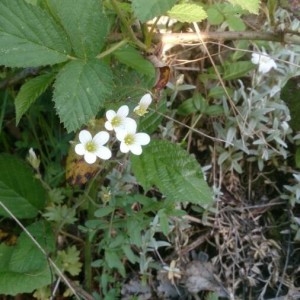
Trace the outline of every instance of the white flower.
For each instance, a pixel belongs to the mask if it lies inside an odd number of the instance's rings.
[[[79,155],[84,155],[84,159],[87,163],[92,164],[96,161],[97,157],[102,158],[100,159],[106,160],[110,158],[112,154],[111,153],[110,149],[104,146],[103,146],[109,139],[109,133],[105,131],[101,131],[97,133],[93,138],[90,132],[86,130],[82,130],[79,134],[79,139],[80,143],[75,146],[75,152]]]
[[[141,98],[141,99],[138,105],[134,109],[134,111],[137,115],[142,116],[148,112],[147,110],[149,106],[152,102],[152,98],[150,94],[148,93]]]
[[[132,119],[127,117],[127,116],[129,112],[129,107],[126,105],[124,105],[119,108],[117,112],[110,110],[107,111],[106,114],[107,121],[105,123],[105,128],[108,130],[115,130],[116,132],[121,129],[125,129],[128,124],[132,124],[136,122]]]
[[[277,66],[274,60],[264,52],[262,53],[252,53],[252,57],[251,62],[254,64],[258,64],[259,66],[258,70],[259,72],[264,74],[269,72],[272,68],[277,69]]]
[[[137,125],[136,123],[133,123],[128,126],[127,126],[125,130],[121,130],[117,132],[116,131],[116,136],[119,141],[121,142],[120,147],[120,151],[123,153],[127,153],[130,151],[134,154],[139,156],[142,152],[142,145],[147,145],[150,141],[150,137],[148,134],[144,133],[136,133]]]

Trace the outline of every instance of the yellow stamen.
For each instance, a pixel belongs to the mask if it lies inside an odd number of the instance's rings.
[[[128,134],[124,139],[124,141],[126,145],[130,145],[134,144],[135,138],[134,140],[134,135],[130,134]]]
[[[96,151],[97,148],[94,142],[92,141],[88,142],[87,142],[85,146],[85,148],[88,152],[92,152]]]

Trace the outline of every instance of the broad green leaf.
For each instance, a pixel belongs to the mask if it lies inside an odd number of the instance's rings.
[[[121,48],[120,48],[113,52],[113,54],[119,61],[136,70],[139,72],[144,74],[150,77],[155,77],[155,70],[152,63],[151,63],[142,56],[140,52],[139,52],[134,48],[131,46],[127,45]]]
[[[71,48],[67,38],[64,32],[55,22],[50,15],[37,6],[30,5],[23,0],[0,0],[0,65],[4,65],[10,67],[32,67],[44,65],[52,65],[66,61]]]
[[[57,76],[54,86],[55,87],[53,99],[55,103],[55,107],[59,116],[61,121],[69,132],[76,130],[86,123],[97,114],[98,110],[103,104],[105,100],[111,93],[113,84],[111,72],[107,65],[101,61],[96,59],[85,62],[86,61],[72,61],[65,65]]]
[[[237,61],[239,62],[228,63],[224,64],[224,75],[221,77],[225,80],[231,80],[239,78],[245,75],[251,70],[255,68],[255,64],[254,66],[250,61]]]
[[[254,14],[258,14],[261,1],[259,0],[227,0],[233,5],[237,5],[244,9],[249,11],[249,12]]]
[[[218,8],[219,7],[213,6],[207,9],[208,22],[212,25],[220,25],[223,21],[224,23],[224,16]]]
[[[109,30],[110,22],[104,13],[101,1],[97,0],[88,0],[90,1],[82,0],[50,0],[48,3],[53,14],[57,17],[64,28],[72,45],[72,47],[76,56],[81,58],[94,57],[99,54],[104,45],[105,40]]]
[[[141,22],[145,22],[155,17],[157,17],[164,14],[169,10],[173,7],[172,6],[176,3],[176,0],[153,0],[149,1],[141,0],[132,0],[132,9],[135,15]]]
[[[230,30],[235,31],[244,31],[246,28],[246,26],[239,16],[231,15],[226,17],[226,21],[230,29]]]
[[[51,272],[47,259],[43,253],[37,247],[24,231],[19,238],[16,246],[6,246],[4,243],[0,244],[0,294],[11,295],[15,295],[21,293],[30,293],[34,290],[50,284],[52,279]],[[37,222],[26,228],[28,230],[45,250],[50,252],[54,251],[55,245],[55,239],[49,224],[42,222]]]
[[[166,197],[175,201],[196,203],[201,206],[206,207],[211,204],[213,200],[211,191],[203,177],[201,170],[201,168],[195,158],[194,158],[179,146],[167,141],[152,140],[149,145],[144,147],[142,155],[138,156],[131,155],[131,159],[133,171],[139,183],[140,183],[146,191],[153,185],[157,186]]]
[[[38,214],[39,210],[44,207],[46,200],[46,194],[40,182],[36,180],[30,167],[22,161],[12,155],[4,154],[0,154],[0,201],[13,213],[15,217],[22,219],[27,218],[34,218]],[[1,207],[0,210],[0,216],[9,216]]]
[[[40,95],[42,95],[44,91],[48,88],[54,79],[54,74],[52,73],[47,73],[49,74],[44,74],[29,80],[24,84],[22,86],[15,100],[16,120],[16,124],[18,124],[21,118],[24,114]]]
[[[179,4],[174,6],[171,10],[168,11],[168,15],[172,18],[176,19],[181,22],[199,22],[207,18],[207,15],[202,6],[196,4],[190,3],[182,3],[184,4]]]

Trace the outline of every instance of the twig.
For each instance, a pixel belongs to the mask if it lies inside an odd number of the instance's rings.
[[[216,41],[241,40],[258,40],[278,42],[286,44],[293,44],[300,45],[300,37],[298,33],[293,34],[284,32],[277,32],[273,33],[269,32],[257,32],[253,31],[233,32],[229,31],[219,32],[207,32],[201,31],[201,36],[202,40],[207,41],[211,40]],[[186,43],[199,42],[199,35],[196,33],[157,33],[153,35],[153,42],[157,43],[161,41],[168,44],[177,44]],[[118,33],[114,33],[107,39],[110,41],[118,41],[122,39],[122,35]],[[142,38],[140,34],[136,34],[134,38]]]

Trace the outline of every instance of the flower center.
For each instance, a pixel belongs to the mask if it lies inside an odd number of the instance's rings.
[[[113,127],[117,127],[120,126],[122,121],[120,117],[119,116],[115,116],[112,120],[111,123]]]
[[[134,144],[135,140],[134,135],[130,134],[127,134],[125,138],[124,139],[124,143],[128,146]]]
[[[142,116],[148,112],[147,109],[147,107],[139,106],[136,110],[135,108],[135,113],[140,116]]]
[[[85,148],[88,152],[95,152],[97,148],[96,144],[92,141],[90,141],[86,143]]]

